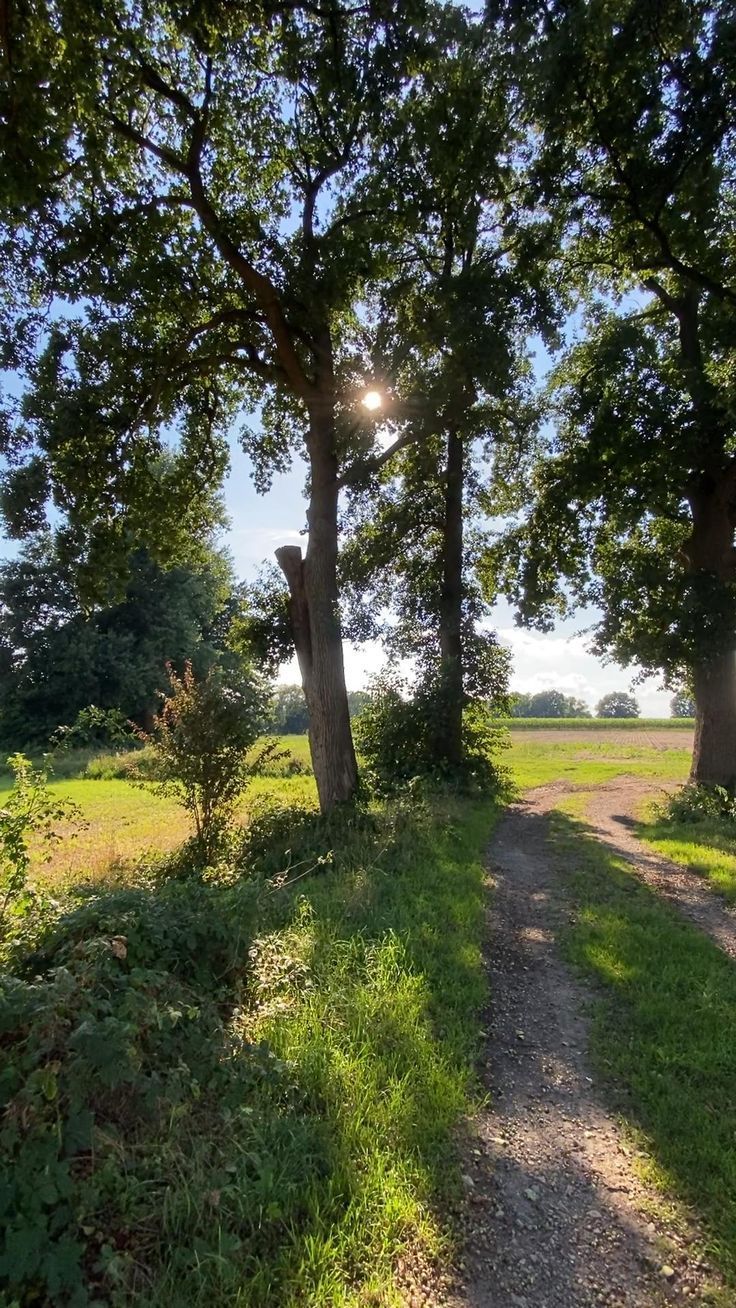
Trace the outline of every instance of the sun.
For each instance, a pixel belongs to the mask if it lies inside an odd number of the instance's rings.
[[[375,390],[369,390],[363,395],[362,402],[363,406],[371,412],[376,411],[382,407],[383,399],[381,393]]]

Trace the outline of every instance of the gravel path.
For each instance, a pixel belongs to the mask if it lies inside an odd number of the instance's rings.
[[[593,833],[617,854],[633,865],[641,879],[661,896],[667,898],[691,921],[714,940],[725,953],[736,960],[736,913],[715,894],[705,879],[657,853],[638,840],[633,831],[635,814],[647,794],[661,793],[662,787],[629,777],[621,777],[610,783],[597,787],[586,804],[585,818]]]
[[[586,990],[561,961],[554,943],[555,931],[568,914],[547,841],[547,818],[561,786],[536,789],[506,814],[490,853],[493,892],[488,949],[489,982],[492,999],[485,1062],[490,1108],[474,1122],[465,1162],[464,1251],[458,1283],[448,1301],[456,1308],[655,1308],[667,1304],[702,1303],[709,1272],[689,1251],[687,1239],[652,1222],[644,1211],[651,1196],[633,1170],[630,1148],[595,1087],[587,1058]]]

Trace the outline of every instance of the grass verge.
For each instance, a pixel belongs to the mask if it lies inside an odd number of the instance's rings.
[[[696,823],[678,823],[653,819],[643,820],[637,825],[636,834],[659,853],[705,878],[719,894],[731,902],[736,901],[736,830],[733,821],[717,818],[706,818]]]
[[[736,969],[717,947],[638,881],[632,868],[586,835],[584,824],[558,812],[552,818],[553,840],[575,904],[576,918],[562,942],[568,959],[599,985],[594,1010],[592,1049],[596,1063],[618,1097],[622,1115],[639,1137],[648,1159],[644,1172],[653,1183],[694,1210],[706,1238],[706,1250],[732,1287],[736,1281]]]
[[[436,1257],[446,1238],[439,1211],[456,1182],[452,1132],[468,1106],[484,986],[481,966],[483,851],[495,811],[490,804],[443,800],[432,809],[396,806],[357,820],[328,824],[308,810],[283,809],[255,820],[240,859],[202,877],[141,879],[118,892],[71,897],[58,917],[20,944],[0,994],[0,1031],[3,1043],[0,1209],[0,1280],[12,1303],[51,1302],[62,1308],[94,1304],[210,1308],[352,1308],[400,1303],[395,1267],[407,1246]]]

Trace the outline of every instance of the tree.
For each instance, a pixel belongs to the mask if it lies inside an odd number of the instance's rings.
[[[224,431],[237,410],[262,402],[263,434],[251,443],[262,484],[291,457],[295,430],[309,466],[308,545],[277,552],[290,590],[293,634],[310,715],[310,745],[322,809],[352,798],[357,778],[344,678],[337,573],[341,415],[355,406],[355,390],[342,388],[340,363],[389,215],[365,208],[360,194],[371,153],[392,133],[386,120],[402,97],[405,79],[431,41],[431,8],[419,2],[382,6],[274,4],[234,9],[212,0],[185,14],[155,2],[144,11],[101,5],[81,23],[75,0],[51,0],[34,11],[31,27],[17,10],[10,14],[12,100],[28,99],[24,122],[12,115],[7,130],[14,168],[7,188],[43,267],[47,299],[74,303],[74,312],[57,323],[33,369],[22,434],[30,456],[12,471],[7,499],[25,482],[26,523],[51,486],[96,564],[104,553],[121,506],[133,520],[163,511],[174,529],[194,489],[219,476],[224,460]],[[165,429],[175,425],[181,438],[175,473],[162,488],[155,463]]]
[[[56,727],[73,722],[78,712],[94,704],[99,709],[115,709],[139,724],[149,728],[169,661],[181,670],[188,659],[199,676],[217,659],[238,661],[227,652],[229,630],[240,603],[227,558],[210,548],[208,561],[202,546],[200,569],[177,567],[164,570],[141,549],[130,558],[127,584],[119,602],[87,610],[80,605],[73,570],[58,555],[53,537],[45,535],[29,543],[19,558],[0,567],[0,738],[6,747],[46,744]]]
[[[349,468],[353,534],[343,555],[342,570],[357,596],[357,635],[383,633],[395,655],[417,657],[432,713],[436,760],[457,768],[462,763],[464,710],[471,697],[505,696],[507,659],[492,636],[481,632],[479,623],[488,616],[474,578],[484,485],[478,475],[478,450],[492,454],[497,477],[510,469],[512,444],[517,468],[527,428],[533,425],[526,392],[525,330],[547,328],[551,314],[542,276],[543,261],[535,258],[530,228],[525,233],[514,207],[514,95],[499,42],[456,10],[448,20],[443,55],[415,82],[396,141],[390,177],[402,242],[387,255],[387,270],[376,295],[370,372],[383,398],[379,419],[395,436],[390,462],[384,454],[365,465]],[[385,623],[374,615],[391,612]]]
[[[638,703],[634,696],[621,692],[613,692],[602,697],[596,707],[596,716],[600,718],[625,718],[630,719],[639,717],[640,712]]]
[[[695,702],[692,695],[689,691],[680,689],[675,693],[670,702],[670,714],[672,718],[686,719],[687,718],[692,719],[695,715]]]
[[[513,16],[536,131],[535,200],[563,211],[567,224],[560,275],[591,291],[585,339],[573,349],[557,374],[557,430],[531,484],[528,518],[503,546],[507,583],[527,620],[543,627],[576,602],[592,601],[604,611],[597,637],[599,651],[666,675],[669,682],[692,681],[697,712],[692,774],[694,781],[731,785],[736,779],[736,457],[733,452],[734,372],[728,365],[734,346],[734,157],[731,136],[736,106],[736,16],[725,0],[650,6],[620,0],[604,9],[577,0],[546,4],[542,23],[535,22],[536,6],[514,1],[492,7]]]
[[[512,705],[511,714],[516,717],[540,717],[544,718],[589,717],[590,711],[584,702],[557,690],[552,689],[531,694],[518,695]]]
[[[272,704],[271,729],[278,734],[301,734],[308,732],[309,720],[307,705],[302,687],[298,685],[277,686],[274,692]]]
[[[348,691],[348,696],[349,708],[351,719],[358,717],[368,705],[371,697],[369,692],[364,690]]]

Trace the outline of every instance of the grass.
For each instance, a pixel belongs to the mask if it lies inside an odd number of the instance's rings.
[[[127,756],[99,755],[86,751],[59,760],[65,775],[52,783],[53,791],[76,802],[88,826],[55,847],[48,863],[42,862],[40,852],[34,860],[33,881],[54,892],[82,883],[122,883],[139,860],[152,854],[172,852],[191,832],[183,812],[173,803],[118,776],[128,765]],[[552,739],[513,730],[503,761],[508,764],[520,790],[562,779],[577,785],[598,784],[625,773],[665,781],[685,781],[690,759],[689,751],[675,734],[669,742],[629,741],[590,738],[585,740]],[[312,774],[283,777],[259,776],[252,780],[243,799],[239,818],[246,823],[255,809],[277,797],[298,804],[314,804],[316,790]],[[303,767],[309,764],[307,736],[283,736],[279,742]],[[10,785],[10,776],[0,776],[0,801]]]
[[[694,1210],[706,1236],[706,1250],[733,1287],[736,1283],[736,969],[717,947],[642,884],[628,864],[586,835],[585,823],[559,811],[552,818],[553,841],[575,905],[574,923],[565,933],[563,947],[568,959],[598,985],[593,1011],[593,1055],[599,1069],[616,1094],[623,1117],[636,1134],[648,1160],[644,1169],[650,1181]],[[565,809],[575,808],[575,798],[565,801]]]
[[[491,803],[439,799],[433,808],[385,808],[353,824],[290,811],[288,782],[277,781],[283,812],[255,819],[242,861],[206,882],[130,876],[130,887],[68,896],[61,919],[28,947],[35,952],[0,997],[6,1068],[0,1089],[11,1098],[0,1143],[10,1198],[10,1253],[0,1267],[13,1297],[69,1305],[91,1300],[141,1308],[277,1308],[389,1308],[402,1302],[397,1267],[408,1250],[436,1259],[448,1250],[442,1206],[458,1184],[453,1136],[469,1105],[485,990],[482,967],[484,849],[496,811]],[[286,842],[303,877],[289,888],[270,879],[283,866]]]
[[[718,818],[707,818],[696,823],[681,823],[665,822],[651,814],[637,825],[636,834],[659,853],[705,878],[717,892],[730,902],[736,901],[736,827],[732,821]]]
[[[53,794],[72,801],[80,812],[83,823],[66,825],[60,832],[63,840],[49,849],[34,848],[31,876],[35,885],[55,893],[79,884],[124,883],[140,860],[173,851],[192,834],[189,818],[176,803],[117,775],[138,758],[138,753],[115,755],[85,750],[56,759],[50,788]],[[282,802],[301,804],[314,802],[316,788],[312,774],[285,777],[255,776],[247,787],[238,816],[245,823],[258,806],[278,796]],[[303,765],[309,764],[307,736],[283,736],[278,743]],[[8,771],[0,776],[0,804],[13,783]]]
[[[671,744],[653,743],[644,739],[639,743],[591,739],[586,741],[564,739],[556,740],[512,731],[510,747],[504,760],[511,768],[516,784],[524,789],[559,780],[566,780],[580,785],[601,783],[623,774],[627,774],[665,781],[685,781],[690,764],[691,750],[674,735]]]

